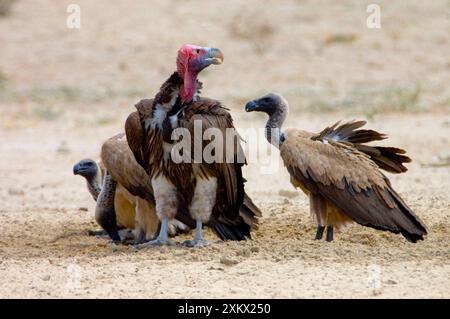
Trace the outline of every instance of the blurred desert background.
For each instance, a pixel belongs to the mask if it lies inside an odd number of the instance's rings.
[[[174,1],[0,0],[0,297],[43,297],[258,298],[393,298],[450,298],[450,0],[422,1]],[[153,96],[161,84],[174,70],[176,51],[184,43],[217,46],[225,53],[224,65],[207,69],[199,77],[204,83],[203,95],[220,100],[231,109],[237,128],[263,127],[266,119],[262,114],[247,114],[242,110],[246,102],[269,91],[281,92],[290,103],[291,111],[287,126],[317,131],[339,120],[366,119],[369,127],[386,133],[391,137],[382,144],[405,148],[413,159],[408,172],[399,176],[389,175],[395,188],[430,228],[427,240],[414,245],[406,242],[402,237],[354,225],[335,234],[335,242],[314,241],[315,227],[309,216],[309,204],[305,196],[290,185],[288,174],[281,166],[276,174],[261,174],[259,164],[253,163],[246,167],[247,190],[264,213],[259,229],[248,242],[218,242],[209,231],[206,236],[213,243],[204,249],[158,248],[135,252],[132,246],[116,246],[103,239],[88,236],[88,230],[99,229],[93,218],[95,204],[86,189],[84,179],[71,173],[73,164],[84,157],[98,158],[101,142],[123,130],[124,121],[139,99]],[[70,29],[66,27],[67,7],[71,2],[81,6],[81,29]],[[368,29],[366,6],[375,2],[381,6],[381,29]],[[186,236],[174,239],[180,243]]]

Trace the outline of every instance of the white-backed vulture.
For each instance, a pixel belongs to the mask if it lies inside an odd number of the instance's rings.
[[[196,96],[202,84],[197,81],[197,76],[203,69],[212,64],[221,64],[223,56],[219,49],[189,45],[185,45],[178,51],[177,62],[177,69],[161,87],[154,100],[142,100],[136,106],[137,110],[128,117],[125,127],[128,142],[137,160],[145,169],[151,178],[155,196],[157,213],[162,225],[157,239],[141,246],[171,244],[167,236],[167,223],[179,213],[179,207],[187,207],[190,215],[196,222],[196,234],[194,240],[185,242],[188,246],[199,247],[206,245],[207,241],[202,238],[202,224],[213,221],[219,221],[226,225],[232,226],[230,237],[236,240],[242,240],[250,236],[250,231],[257,226],[257,218],[261,213],[244,192],[244,181],[241,170],[243,163],[239,163],[237,152],[241,151],[237,138],[232,162],[220,163],[215,162],[208,164],[197,158],[198,164],[187,160],[177,164],[173,160],[171,152],[174,141],[171,140],[172,129],[180,127],[189,129],[193,146],[193,138],[202,138],[204,131],[208,128],[215,128],[224,132],[227,128],[234,130],[232,119],[228,111],[217,101]],[[195,119],[202,123],[202,136],[194,136],[193,128]]]
[[[361,225],[401,234],[410,242],[421,240],[427,233],[426,226],[412,211],[392,187],[390,181],[380,170],[381,169],[394,173],[400,173],[407,170],[402,163],[410,161],[404,150],[391,147],[370,146],[365,144],[372,141],[385,139],[386,135],[370,130],[358,129],[366,123],[365,121],[349,122],[341,125],[337,123],[316,134],[297,129],[288,129],[282,132],[281,127],[288,114],[288,103],[281,95],[270,93],[260,98],[249,102],[244,106],[247,112],[258,111],[267,113],[270,117],[266,125],[265,135],[269,142],[277,147],[291,177],[292,185],[300,188],[309,196],[311,214],[318,224],[316,239],[321,239],[327,225],[327,241],[333,241],[333,228],[354,221]]]

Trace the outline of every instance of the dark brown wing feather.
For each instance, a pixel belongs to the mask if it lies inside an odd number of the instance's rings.
[[[149,157],[148,152],[147,142],[143,118],[150,116],[152,107],[153,101],[152,99],[145,99],[136,104],[137,111],[130,114],[126,120],[125,125],[125,131],[126,137],[129,147],[134,155],[137,162],[148,172],[148,161]]]
[[[228,143],[224,143],[222,153],[227,160],[225,163],[213,163],[209,164],[202,162],[201,169],[209,174],[218,178],[218,190],[216,202],[213,211],[212,218],[227,225],[233,226],[233,228],[241,238],[250,237],[250,231],[257,226],[257,217],[261,216],[261,212],[251,200],[245,192],[244,187],[244,180],[242,174],[242,167],[246,161],[240,143],[240,138],[234,127],[232,118],[227,108],[223,107],[219,101],[205,98],[201,98],[186,109],[183,119],[180,121],[180,125],[189,129],[194,135],[194,121],[201,121],[203,132],[209,128],[219,129],[222,133],[224,137],[227,136],[227,129],[232,131],[236,134],[228,135],[234,139]],[[203,141],[202,150],[205,144],[211,141]],[[233,145],[232,150],[227,145]]]
[[[377,140],[382,140],[387,138],[387,136],[383,134],[373,130],[358,129],[363,126],[368,122],[365,121],[350,121],[341,125],[340,122],[337,122],[333,125],[322,130],[317,136],[313,137],[314,140],[321,140],[326,139],[330,140],[346,142],[355,143],[366,143]]]
[[[409,157],[405,155],[406,151],[399,148],[363,145],[366,143],[386,139],[388,135],[372,130],[358,129],[366,124],[366,121],[352,121],[339,125],[340,121],[331,126],[324,129],[317,135],[311,138],[314,140],[328,140],[340,142],[345,142],[353,144],[356,149],[370,156],[371,159],[383,170],[393,173],[399,173],[406,172],[407,168],[402,163],[412,162]]]
[[[399,173],[406,172],[408,169],[402,164],[405,163],[411,162],[411,158],[405,155],[406,151],[402,149],[398,148],[392,147],[370,146],[361,144],[354,144],[355,147],[360,151],[370,156],[371,159],[382,169],[391,173]]]

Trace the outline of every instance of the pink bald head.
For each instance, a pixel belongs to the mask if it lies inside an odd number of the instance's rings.
[[[179,49],[176,62],[177,64],[177,72],[182,77],[184,82],[181,94],[181,98],[183,102],[190,102],[193,98],[197,90],[196,85],[196,80],[199,73],[205,68],[212,64],[221,64],[223,60],[223,54],[219,49],[215,48],[196,46],[198,45],[185,44]]]

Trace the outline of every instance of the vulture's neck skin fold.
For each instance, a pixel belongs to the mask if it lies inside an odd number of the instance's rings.
[[[269,118],[266,124],[265,129],[265,134],[267,141],[276,147],[279,148],[282,141],[281,139],[282,135],[281,128],[287,116],[288,112],[288,107],[287,102],[281,102],[277,107],[275,111],[271,114],[269,114]]]
[[[181,99],[183,103],[187,103],[193,101],[196,93],[197,91],[197,75],[199,74],[193,73],[186,73],[183,78],[183,84],[181,94]]]
[[[97,201],[97,199],[101,191],[101,187],[99,181],[100,177],[97,175],[99,175],[98,172],[95,176],[89,177],[86,178],[88,190],[90,194],[91,194],[95,201]]]

